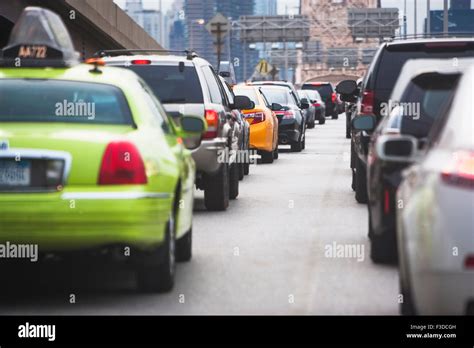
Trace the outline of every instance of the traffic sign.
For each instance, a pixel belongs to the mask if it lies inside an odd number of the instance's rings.
[[[210,33],[216,36],[219,35],[224,36],[229,32],[230,24],[229,20],[223,15],[221,13],[217,13],[205,26],[209,33]],[[217,33],[219,30],[219,34]]]
[[[269,62],[264,59],[261,59],[257,65],[256,67],[256,71],[260,74],[264,76],[269,74],[270,73],[271,73],[274,68],[273,67]]]

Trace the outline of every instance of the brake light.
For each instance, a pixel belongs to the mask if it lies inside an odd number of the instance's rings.
[[[294,119],[295,117],[295,112],[292,110],[288,110],[286,111],[282,111],[276,112],[276,115],[279,116],[283,116],[282,119]]]
[[[319,107],[322,105],[319,103],[313,103],[312,105],[315,107]]]
[[[372,91],[367,90],[363,92],[363,94],[361,102],[361,113],[364,114],[372,114],[374,111],[374,92]]]
[[[337,99],[337,96],[335,92],[333,92],[331,98],[332,98],[332,102],[335,103]]]
[[[245,119],[246,118],[251,118],[253,119],[251,124],[261,123],[261,122],[265,121],[265,115],[263,111],[261,110],[255,110],[252,112],[244,112]]]
[[[98,183],[100,185],[120,185],[147,184],[147,178],[144,163],[140,154],[135,145],[127,141],[118,141],[109,143],[103,156]]]
[[[468,43],[464,42],[435,42],[433,43],[426,43],[423,45],[427,48],[455,48],[466,47]]]
[[[388,189],[385,189],[384,192],[384,212],[386,215],[390,213],[390,193]]]
[[[130,62],[134,65],[147,65],[151,64],[151,61],[150,60],[140,59],[136,59],[138,60],[133,60]]]
[[[316,86],[321,86],[322,84],[323,83],[314,82],[316,83],[311,83],[311,85]]]
[[[470,269],[474,268],[474,256],[471,255],[466,257],[464,265],[465,265],[465,268],[472,268]]]
[[[204,139],[211,139],[217,137],[218,133],[219,116],[217,111],[213,110],[205,110],[205,118],[207,122],[208,129],[204,136]]]
[[[453,154],[454,158],[453,161],[441,174],[443,181],[449,184],[466,187],[473,189],[474,187],[474,152],[462,151],[458,151]]]

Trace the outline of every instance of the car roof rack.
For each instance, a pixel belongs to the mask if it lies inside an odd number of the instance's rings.
[[[409,40],[418,39],[443,39],[466,38],[474,38],[474,32],[451,32],[447,33],[439,32],[433,33],[423,33],[415,34],[403,35],[392,36],[389,41]]]
[[[100,50],[95,53],[93,57],[97,58],[101,58],[114,56],[125,55],[132,55],[138,53],[142,53],[161,54],[166,55],[172,53],[184,53],[189,61],[200,56],[193,50],[177,50],[155,49],[113,49],[111,50]]]

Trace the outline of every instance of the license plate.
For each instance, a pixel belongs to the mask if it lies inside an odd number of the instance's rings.
[[[23,160],[21,161],[0,161],[0,186],[29,186],[31,182],[31,162]]]

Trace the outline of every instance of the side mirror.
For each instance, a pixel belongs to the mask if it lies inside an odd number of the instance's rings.
[[[418,146],[418,141],[415,137],[406,135],[381,135],[377,140],[375,146],[375,150],[377,155],[381,160],[389,162],[414,162]]]
[[[255,108],[255,104],[247,96],[243,96],[237,95],[239,96],[235,96],[234,101],[233,107],[236,109],[241,110],[247,110]]]
[[[271,110],[274,111],[279,111],[283,109],[283,106],[281,104],[277,103],[272,103],[271,106]]]
[[[350,96],[354,96],[358,88],[357,86],[357,82],[353,80],[344,80],[339,83],[336,87],[336,92],[342,95]]]
[[[194,116],[182,116],[180,122],[181,126],[178,130],[178,135],[183,138],[183,142],[186,148],[191,150],[195,149],[200,146],[202,138],[202,134],[206,131],[207,127],[207,123],[202,117]]]
[[[301,101],[301,108],[303,109],[307,109],[311,106],[310,105],[307,98],[302,98]]]
[[[369,131],[369,132],[374,130],[376,126],[376,121],[375,116],[371,115],[361,115],[354,118],[351,123],[352,129],[358,131]]]

